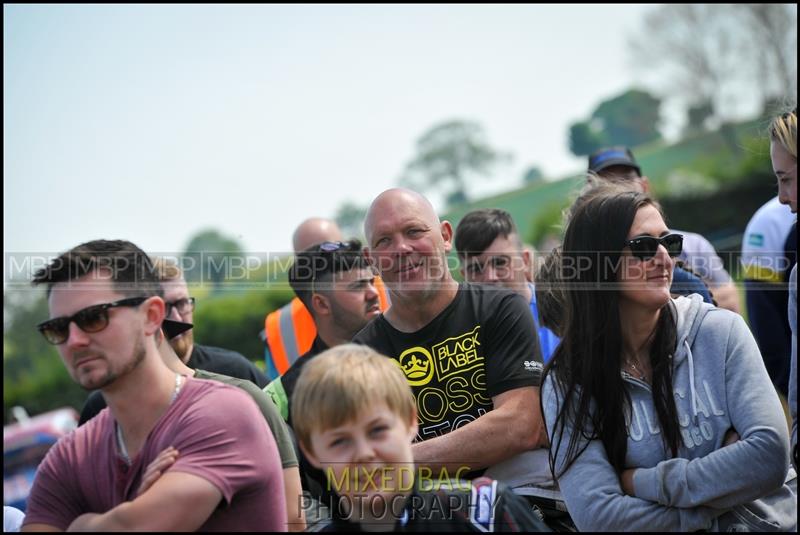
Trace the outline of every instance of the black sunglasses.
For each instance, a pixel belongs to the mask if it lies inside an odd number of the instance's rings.
[[[659,245],[663,245],[670,257],[677,257],[682,253],[683,235],[672,233],[659,238],[651,236],[642,236],[634,238],[625,242],[625,246],[629,247],[633,256],[641,260],[650,260],[656,255]]]
[[[81,330],[87,333],[95,333],[101,331],[109,325],[109,316],[108,309],[123,306],[136,307],[149,298],[145,297],[132,297],[109,303],[94,305],[80,310],[71,316],[54,318],[38,324],[37,328],[48,342],[55,345],[59,345],[65,342],[69,337],[69,324],[74,321]]]

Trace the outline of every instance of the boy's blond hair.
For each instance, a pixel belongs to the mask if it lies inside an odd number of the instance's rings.
[[[322,432],[353,420],[364,410],[376,404],[383,403],[406,422],[410,422],[415,413],[415,400],[403,372],[395,361],[378,353],[369,347],[355,344],[343,344],[322,352],[304,367],[293,393],[291,406],[293,427],[298,441],[311,450],[311,432]]]

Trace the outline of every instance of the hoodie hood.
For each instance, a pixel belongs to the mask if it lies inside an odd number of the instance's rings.
[[[715,307],[704,302],[699,294],[692,294],[688,296],[682,296],[672,300],[676,310],[677,322],[677,345],[674,357],[674,365],[676,369],[685,363],[688,367],[690,403],[692,419],[696,424],[698,418],[698,405],[695,378],[695,368],[694,357],[691,348],[704,318],[707,313]]]
[[[688,296],[681,296],[672,300],[676,310],[677,322],[677,345],[675,357],[676,361],[676,366],[688,357],[687,352],[694,341],[704,318],[707,313],[714,308],[712,305],[705,303],[700,295],[696,294],[692,294]]]

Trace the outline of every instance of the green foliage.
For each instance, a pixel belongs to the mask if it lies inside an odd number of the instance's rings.
[[[334,219],[340,228],[345,239],[353,238],[357,238],[363,241],[363,223],[367,212],[367,208],[356,204],[350,201],[345,201],[338,209]]]
[[[413,160],[407,164],[405,173],[401,180],[402,184],[426,192],[434,187],[445,186],[445,195],[454,201],[467,198],[467,182],[470,176],[477,174],[486,175],[494,164],[510,157],[506,154],[495,150],[488,144],[483,128],[476,122],[453,120],[435,126],[426,132],[417,142],[417,153]]]
[[[602,102],[591,115],[592,119],[600,121],[601,126],[605,139],[609,145],[622,145],[632,147],[661,139],[661,135],[658,130],[658,126],[661,120],[660,113],[661,100],[648,92],[636,89],[631,89],[620,95]]]
[[[569,200],[565,199],[560,203],[555,202],[545,207],[539,211],[531,223],[525,239],[526,243],[532,244],[539,250],[544,240],[554,236],[561,237],[563,221],[563,212],[569,205]]]
[[[523,180],[524,184],[528,185],[532,185],[541,182],[545,179],[544,174],[539,166],[532,166],[527,169],[523,175]]]
[[[10,408],[16,405],[23,406],[31,416],[68,405],[80,410],[87,394],[71,379],[54,346],[49,344],[35,329],[35,325],[48,318],[49,314],[44,292],[40,290],[25,289],[20,291],[8,290],[4,293],[4,311],[6,315],[4,326],[4,371],[3,375],[4,393],[4,423],[9,423]]]
[[[660,112],[661,100],[648,92],[636,89],[631,89],[621,94],[601,102],[593,112],[588,120],[574,123],[569,127],[569,149],[576,156],[588,155],[603,146],[620,145],[632,147],[661,140],[661,135],[657,127],[661,121]]]
[[[184,254],[184,274],[188,282],[200,281],[213,283],[218,290],[226,276],[226,270],[235,264],[234,258],[242,256],[242,246],[235,240],[225,236],[213,229],[208,229],[200,232],[190,239]]]
[[[569,150],[576,156],[585,156],[590,154],[602,147],[608,144],[602,131],[598,130],[597,126],[589,121],[585,121],[572,124],[569,129]]]
[[[520,232],[530,229],[536,219],[546,212],[554,210],[553,205],[561,207],[570,202],[575,191],[583,185],[584,179],[582,175],[556,181],[540,183],[502,194],[486,198],[453,208],[446,213],[442,218],[451,222],[455,228],[463,216],[470,211],[480,208],[501,208],[508,211],[512,216]],[[525,235],[526,240],[530,239],[530,235]]]
[[[712,101],[708,99],[697,104],[689,106],[687,110],[687,124],[684,129],[684,136],[696,134],[705,130],[706,121],[714,116],[714,110]]]
[[[267,314],[283,305],[295,297],[288,285],[276,285],[275,289],[256,289],[236,291],[225,291],[197,305],[194,314],[194,335],[197,342],[206,345],[216,346],[237,351],[258,363],[263,362],[264,348],[258,333],[264,329],[264,321]]]

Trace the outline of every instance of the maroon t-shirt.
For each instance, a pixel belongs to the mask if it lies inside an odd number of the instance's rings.
[[[103,513],[124,502],[133,500],[146,467],[167,447],[174,446],[179,452],[176,462],[167,470],[190,473],[209,481],[221,491],[224,499],[199,530],[206,531],[283,531],[287,522],[281,463],[274,439],[256,405],[244,391],[215,381],[185,378],[185,383],[178,396],[155,425],[141,450],[128,466],[120,456],[116,440],[114,419],[107,407],[86,424],[64,437],[52,447],[38,468],[27,506],[26,523],[43,523],[65,530],[74,519],[85,513]]]

